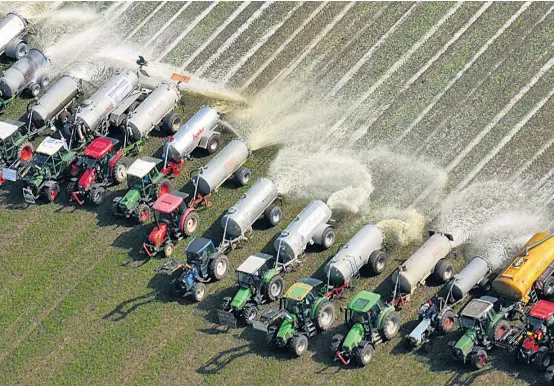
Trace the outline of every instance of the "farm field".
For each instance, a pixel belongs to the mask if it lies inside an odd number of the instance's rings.
[[[0,16],[19,8],[34,27],[29,42],[51,57],[54,76],[70,73],[86,75],[86,90],[93,90],[116,67],[141,54],[148,60],[147,73],[159,68],[188,73],[205,82],[183,95],[178,112],[187,120],[205,103],[215,106],[254,150],[246,164],[256,177],[269,175],[285,195],[284,220],[272,229],[260,221],[245,247],[230,253],[230,272],[250,255],[260,251],[273,254],[273,240],[313,197],[329,203],[338,221],[336,244],[328,251],[310,247],[302,266],[286,276],[286,285],[306,276],[323,277],[323,265],[365,222],[391,224],[385,246],[390,260],[384,274],[358,279],[355,290],[379,291],[386,299],[393,289],[389,275],[423,243],[430,222],[469,236],[451,256],[458,270],[464,266],[471,240],[490,219],[509,212],[511,220],[534,218],[531,230],[553,232],[553,4],[549,2],[349,2],[132,2],[22,4],[0,1]],[[474,372],[452,360],[446,343],[453,337],[439,337],[429,355],[406,352],[400,339],[416,325],[418,307],[441,288],[433,284],[421,287],[401,313],[402,325],[399,336],[378,348],[369,367],[344,369],[333,361],[329,346],[332,335],[345,329],[340,310],[356,292],[349,292],[335,304],[338,315],[334,329],[311,339],[308,354],[298,359],[268,349],[262,333],[251,328],[225,329],[216,325],[216,307],[233,292],[234,274],[209,286],[209,296],[200,304],[170,298],[167,291],[169,279],[154,272],[166,259],[147,259],[140,246],[153,224],[138,226],[112,215],[111,200],[128,189],[125,184],[111,188],[104,204],[98,207],[70,205],[64,192],[53,204],[26,205],[19,183],[0,186],[0,385],[218,384],[254,384],[513,385],[542,384],[542,377],[501,350],[493,350],[485,368]],[[201,212],[199,235],[221,240],[220,216],[248,189],[229,181],[212,197],[213,207]],[[173,182],[175,188],[192,193],[189,174],[212,158],[199,150]],[[158,155],[166,138],[155,132],[140,155]],[[17,119],[24,113],[29,100],[19,98],[0,119]],[[174,258],[184,257],[185,240],[179,243]],[[215,94],[206,84],[222,86]],[[226,130],[224,144],[235,135]],[[2,69],[11,63],[2,58]]]

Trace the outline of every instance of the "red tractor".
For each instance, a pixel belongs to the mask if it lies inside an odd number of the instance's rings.
[[[544,300],[540,300],[530,309],[527,319],[527,326],[517,341],[516,355],[518,360],[522,363],[529,364],[534,364],[538,369],[546,371],[549,366],[553,365],[553,333],[554,311],[554,303]]]
[[[196,209],[185,204],[185,200],[190,196],[188,194],[180,192],[172,192],[159,197],[155,202],[152,207],[156,224],[155,228],[152,230],[143,243],[143,248],[148,256],[151,257],[163,250],[165,256],[168,257],[174,252],[175,243],[194,234],[199,224],[199,217]]]
[[[95,205],[101,204],[104,199],[106,187],[126,181],[127,172],[130,162],[125,155],[134,147],[118,149],[119,140],[107,137],[98,137],[91,142],[85,149],[83,154],[78,159],[77,163],[73,166],[71,171],[72,177],[67,189],[70,201],[76,201],[79,205],[83,205],[87,199]]]

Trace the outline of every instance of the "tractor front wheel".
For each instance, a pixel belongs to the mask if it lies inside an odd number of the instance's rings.
[[[163,251],[165,256],[168,257],[169,257],[173,254],[174,250],[174,245],[170,242],[169,242],[165,244],[164,247]]]
[[[283,277],[276,275],[266,284],[265,292],[266,298],[270,301],[274,301],[281,297],[284,291],[285,285]]]
[[[362,341],[360,345],[356,350],[355,355],[355,357],[359,365],[364,367],[365,366],[369,364],[373,357],[375,351],[373,347],[369,342],[363,341]]]
[[[60,188],[58,184],[59,183],[53,183],[53,184],[46,187],[45,190],[44,195],[47,201],[49,202],[53,202],[59,194],[60,192]]]
[[[484,367],[486,363],[487,359],[487,352],[483,349],[479,349],[479,350],[470,354],[471,355],[470,360],[470,364],[474,369],[478,370]]]
[[[222,310],[227,312],[228,311],[231,309],[232,298],[230,297],[224,297],[224,298],[220,307],[221,309]]]
[[[443,313],[440,314],[438,319],[438,325],[440,328],[442,333],[447,333],[451,332],[455,329],[456,325],[456,316],[455,312],[451,309],[450,308],[446,308]]]
[[[229,263],[227,257],[224,255],[220,255],[215,257],[210,264],[210,275],[213,280],[217,281],[222,279],[225,275],[227,271]]]
[[[92,203],[97,206],[101,204],[104,200],[105,196],[105,190],[103,187],[99,186],[93,186],[90,191],[90,195],[89,196]]]
[[[142,202],[137,208],[135,213],[137,222],[140,224],[144,224],[145,223],[149,220],[151,213],[150,207],[146,204]]]
[[[192,293],[192,297],[195,302],[199,302],[203,300],[205,296],[206,292],[206,287],[204,283],[199,282],[195,282],[193,286]]]
[[[384,340],[391,340],[398,332],[400,328],[400,315],[395,311],[391,310],[383,317],[382,322],[381,330]]]
[[[278,329],[276,326],[269,326],[265,337],[266,344],[270,346],[275,346]]]
[[[339,349],[343,341],[344,337],[343,335],[339,334],[335,334],[332,338],[331,344],[330,347],[333,354],[335,355],[335,354]]]
[[[317,324],[318,328],[322,331],[326,331],[330,329],[334,322],[336,318],[334,305],[328,300],[323,300],[318,306],[316,310]]]
[[[256,319],[258,315],[258,310],[254,304],[246,304],[243,309],[242,313],[245,321],[247,325],[252,325],[252,324]]]
[[[541,346],[539,348],[533,363],[536,368],[542,371],[546,371],[548,367],[552,364],[552,359],[547,346]]]
[[[294,335],[291,340],[290,342],[290,346],[292,353],[298,357],[305,353],[308,347],[308,339],[306,335],[302,334],[299,335]]]

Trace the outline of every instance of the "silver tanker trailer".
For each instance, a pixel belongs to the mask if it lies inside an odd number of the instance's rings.
[[[278,237],[274,242],[274,248],[277,254],[276,259],[276,266],[280,266],[287,271],[291,269],[293,264],[298,263],[300,258],[304,253],[307,246],[317,244],[326,249],[330,248],[333,244],[335,240],[335,231],[333,227],[330,223],[332,213],[330,208],[326,204],[320,200],[314,200],[309,203]]]
[[[24,39],[27,32],[27,21],[21,16],[13,12],[9,12],[0,22],[0,55],[4,55],[10,58],[18,60],[27,54],[27,43]]]
[[[252,226],[261,216],[265,217],[271,226],[276,226],[281,221],[283,214],[281,207],[275,203],[277,202],[281,203],[282,197],[278,194],[277,187],[270,179],[262,177],[257,180],[226,213],[221,220],[221,225],[224,230],[223,239],[220,248],[225,248],[230,245],[234,245],[239,242],[247,239],[246,234],[252,230]]]

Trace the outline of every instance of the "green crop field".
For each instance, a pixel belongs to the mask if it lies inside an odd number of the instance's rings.
[[[132,2],[113,28],[124,38],[145,18],[150,18],[129,40],[155,58],[189,25],[197,23],[160,62],[178,67],[190,58],[186,71],[195,74],[210,60],[213,64],[202,70],[204,77],[216,83],[226,78],[228,88],[241,91],[249,103],[259,95],[304,79],[311,89],[305,98],[346,101],[352,112],[341,125],[350,134],[369,124],[354,145],[338,136],[337,144],[372,159],[370,149],[392,146],[391,156],[370,167],[375,189],[369,198],[370,210],[365,216],[337,211],[337,240],[328,252],[310,246],[301,265],[285,277],[287,286],[304,276],[324,279],[323,265],[365,222],[384,220],[377,210],[394,202],[405,208],[427,188],[427,182],[418,181],[408,190],[406,181],[413,182],[409,163],[396,164],[393,153],[412,155],[445,171],[448,181],[433,209],[422,209],[430,222],[439,202],[469,177],[472,182],[486,182],[493,178],[508,179],[523,167],[526,186],[550,191],[545,198],[529,205],[553,218],[553,7],[547,2],[465,3],[453,11],[455,3],[437,2],[414,4],[409,2],[361,3],[331,2],[318,11],[319,2],[306,2],[285,19],[296,3],[274,3],[251,19],[264,3],[252,2],[232,20],[227,19],[242,3],[236,2],[219,3],[204,18],[198,17],[210,4],[193,2],[166,30],[161,27],[186,4],[169,2],[154,14],[158,2]],[[216,309],[225,296],[232,296],[235,280],[232,271],[250,255],[260,251],[273,254],[273,240],[310,200],[296,184],[285,197],[283,221],[271,229],[262,220],[244,247],[229,253],[230,274],[218,283],[208,284],[209,296],[199,304],[170,298],[168,291],[169,278],[153,272],[165,258],[147,259],[140,245],[153,227],[152,223],[139,226],[112,215],[111,199],[126,192],[126,184],[110,188],[104,203],[98,207],[70,204],[65,192],[52,204],[26,205],[18,182],[0,186],[0,385],[56,385],[255,384],[484,385],[542,384],[544,376],[500,349],[493,349],[484,368],[475,372],[451,359],[447,343],[460,333],[436,338],[431,354],[406,351],[401,338],[416,326],[418,307],[441,288],[433,283],[419,288],[401,314],[402,326],[399,336],[379,347],[367,368],[343,368],[333,360],[329,345],[331,336],[346,329],[340,310],[356,292],[348,292],[335,303],[337,318],[333,329],[311,339],[307,355],[294,360],[288,352],[271,351],[265,344],[264,334],[251,328],[228,329],[217,325]],[[389,260],[386,272],[376,277],[361,277],[355,288],[380,292],[387,300],[393,289],[389,275],[424,242],[425,232],[405,245],[390,237],[385,244]],[[220,217],[248,189],[229,180],[212,197],[213,206],[201,212],[199,234],[219,242],[222,236]],[[253,170],[253,177],[266,176],[281,150],[300,149],[293,139],[256,149],[245,165]],[[246,106],[192,92],[184,94],[177,111],[187,120],[204,104],[210,104],[230,115]],[[205,164],[211,158],[198,151],[173,182],[174,188],[190,193],[189,172]],[[157,132],[151,136],[141,155],[159,155],[166,138]],[[29,99],[17,99],[0,119],[17,119],[25,112]],[[94,6],[69,2],[56,10],[86,9],[99,13],[112,4]],[[464,266],[462,247],[450,255],[458,270]],[[36,33],[36,44],[48,53],[47,34]],[[174,258],[183,258],[188,239],[178,243]],[[230,21],[203,50],[198,49],[226,22]],[[397,176],[379,169],[390,161]],[[316,169],[305,174],[315,179],[327,173]],[[0,17],[9,11],[11,3],[0,3]],[[372,93],[357,106],[355,102],[371,88]],[[333,96],[327,95],[336,85],[345,83]],[[290,74],[269,85],[283,70]],[[308,155],[315,149],[308,146],[298,156]],[[47,14],[35,24],[40,32],[40,22],[54,16]],[[143,46],[156,33],[160,40]],[[225,131],[223,145],[234,136]],[[12,63],[2,58],[1,70]],[[490,156],[491,150],[504,143],[498,151]],[[359,69],[349,77],[356,62]]]

